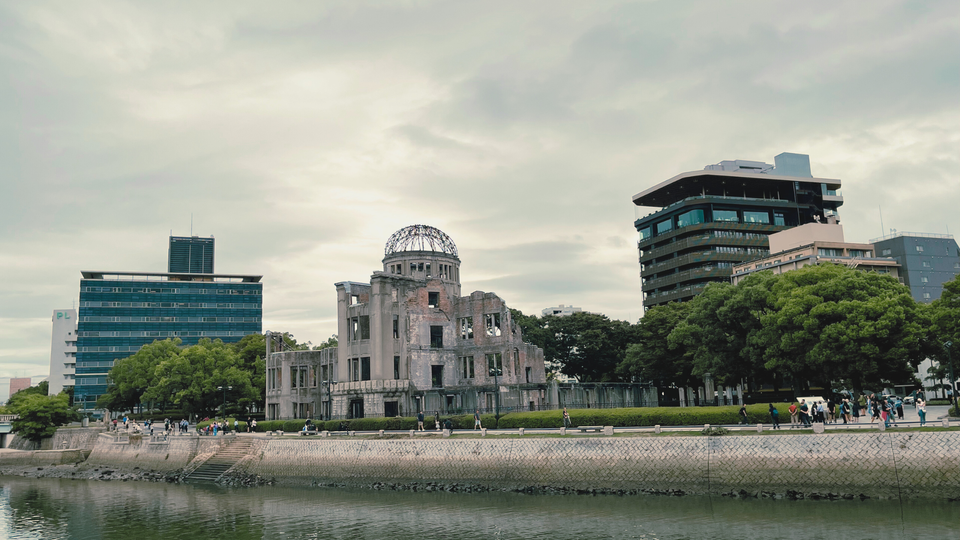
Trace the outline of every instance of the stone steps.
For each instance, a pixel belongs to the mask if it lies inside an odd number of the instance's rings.
[[[239,438],[229,443],[184,478],[184,482],[204,482],[215,483],[222,477],[224,473],[245,457],[247,456],[255,441],[248,438]]]

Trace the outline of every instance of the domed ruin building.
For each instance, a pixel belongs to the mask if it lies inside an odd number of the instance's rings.
[[[514,324],[509,308],[497,294],[478,291],[461,297],[460,262],[455,242],[439,229],[424,225],[411,225],[392,234],[385,246],[382,271],[375,271],[369,283],[337,282],[339,347],[318,351],[279,352],[267,356],[267,417],[273,419],[300,418],[343,418],[413,416],[420,410],[444,414],[471,413],[476,407],[484,411],[531,410],[546,404],[546,381],[543,350],[524,341],[520,328]]]

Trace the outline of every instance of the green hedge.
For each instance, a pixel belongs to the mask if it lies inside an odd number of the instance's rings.
[[[669,407],[594,409],[568,409],[572,426],[592,425],[621,427],[634,426],[647,426],[702,425],[737,424],[740,420],[738,413],[739,405],[712,407]],[[508,429],[521,427],[528,428],[557,428],[563,426],[562,410],[532,412],[510,413],[501,417],[499,427]],[[771,423],[767,404],[747,405],[748,424]],[[778,409],[780,422],[789,424],[790,418],[787,403],[773,404]]]

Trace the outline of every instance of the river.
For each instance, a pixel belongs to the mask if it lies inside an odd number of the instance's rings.
[[[264,487],[240,488],[136,482],[22,478],[0,476],[0,539],[192,539],[307,539],[330,538],[391,540],[396,539],[479,539],[502,538],[586,540],[596,538],[758,540],[960,539],[960,504],[943,501],[855,500],[851,501],[742,499],[700,497],[529,495],[510,493],[457,494],[429,492]]]

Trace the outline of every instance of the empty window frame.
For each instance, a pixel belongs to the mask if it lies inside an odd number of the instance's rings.
[[[424,263],[420,262],[422,263],[417,263],[417,271],[419,272],[423,272],[424,270]]]
[[[417,263],[410,263],[410,273],[413,274],[417,269]]]
[[[290,370],[291,388],[297,388],[298,377],[297,374],[297,367],[291,367]]]
[[[392,326],[393,339],[399,339],[399,319],[398,315],[393,315]]]
[[[431,271],[431,265],[430,263],[426,263],[425,266],[425,272],[427,277],[431,277],[432,276]]]
[[[394,379],[396,380],[400,379],[400,356],[394,356],[393,363],[393,367]]]
[[[443,348],[443,326],[430,326],[430,347],[434,349],[438,349]]]
[[[526,367],[525,370],[525,379],[526,383],[530,383],[531,381],[531,372],[532,368],[530,367]]]
[[[359,339],[359,317],[353,317],[349,319],[348,330],[348,341],[354,341]]]
[[[369,315],[361,315],[359,318],[359,339],[364,340],[370,340],[370,330]]]
[[[460,339],[473,339],[474,335],[473,328],[473,324],[472,317],[467,317],[465,318],[460,318],[458,321],[458,326],[460,335]]]
[[[501,353],[494,353],[492,354],[486,354],[486,359],[488,371],[488,376],[493,377],[499,377],[503,375],[502,364],[502,357]]]
[[[350,374],[350,381],[360,381],[360,361],[358,357],[353,359],[349,360]]]
[[[437,308],[439,304],[439,292],[433,291],[428,291],[428,308]]]
[[[371,376],[370,357],[362,357],[360,360],[360,380],[371,380]]]
[[[474,364],[474,358],[471,356],[467,356],[463,357],[460,357],[460,363],[462,378],[467,379],[472,379],[475,377]]]
[[[493,313],[489,314],[485,314],[485,321],[486,335],[495,337],[501,335],[501,322],[500,313]]]
[[[518,376],[520,372],[520,362],[519,351],[518,349],[514,349],[513,353],[514,361],[514,369],[513,373]]]
[[[443,388],[443,365],[431,365],[431,384],[433,388]]]

